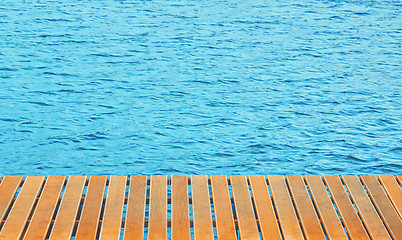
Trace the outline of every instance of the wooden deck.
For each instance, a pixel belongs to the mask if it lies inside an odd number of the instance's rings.
[[[0,239],[10,240],[19,239],[49,239],[54,240],[73,239],[77,240],[90,239],[112,240],[117,239],[153,239],[157,240],[174,239],[298,239],[402,239],[402,175],[398,176],[383,175],[377,176],[296,176],[210,176],[201,175],[191,176],[178,175],[170,177],[154,175],[152,176],[92,176],[88,179],[84,176],[30,176],[26,177],[8,176],[0,178]]]

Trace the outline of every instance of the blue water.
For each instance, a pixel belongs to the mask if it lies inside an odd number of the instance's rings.
[[[402,5],[401,1],[346,0],[342,1],[296,0],[287,1],[189,0],[167,1],[104,0],[94,1],[1,0],[0,8],[0,175],[101,174],[402,174]]]

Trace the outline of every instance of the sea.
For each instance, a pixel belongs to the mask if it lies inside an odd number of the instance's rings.
[[[2,0],[0,4],[0,175],[71,175],[192,174],[257,175],[296,174],[300,175],[349,174],[402,174],[402,2],[398,0],[252,0],[147,0]]]

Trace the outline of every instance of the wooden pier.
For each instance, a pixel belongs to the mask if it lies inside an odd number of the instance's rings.
[[[370,175],[358,176],[354,175],[334,176],[240,176],[214,176],[196,175],[192,176],[178,175],[173,176],[154,175],[150,176],[92,176],[88,179],[84,176],[30,176],[26,177],[10,176],[0,178],[0,240],[41,239],[62,240],[67,239],[84,240],[88,239],[114,240],[149,239],[156,240],[171,239],[175,240],[188,239],[292,239],[402,239],[402,175],[396,176],[384,175],[374,176]]]

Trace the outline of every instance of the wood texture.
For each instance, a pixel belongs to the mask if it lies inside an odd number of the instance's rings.
[[[339,239],[347,239],[347,236],[339,219],[335,209],[322,180],[320,176],[308,176],[304,176],[310,191],[318,213],[320,216],[323,225],[326,231],[328,238],[332,240]]]
[[[387,194],[390,200],[401,218],[402,218],[402,192],[396,180],[393,176],[389,175],[379,175],[378,178]]]
[[[86,178],[85,176],[70,176],[68,179],[67,185],[58,211],[56,217],[55,222],[50,235],[50,240],[55,240],[70,239],[72,234],[76,217],[80,203],[85,184]]]
[[[125,229],[123,237],[123,240],[143,240],[144,236],[145,211],[146,208],[147,176],[144,175],[140,176],[130,176],[130,185],[126,216]]]
[[[98,227],[102,206],[103,199],[106,186],[107,176],[90,176],[89,182],[80,219],[75,240],[92,240],[96,238]]]
[[[39,192],[46,177],[40,176],[28,176],[25,180],[22,188],[18,195],[18,196],[6,221],[0,233],[0,239],[5,240],[15,240],[19,239],[22,235],[24,228]]]
[[[191,175],[192,208],[193,206],[194,236],[195,240],[214,240],[212,220],[209,191],[208,186],[208,179],[206,175]]]
[[[124,203],[125,192],[127,183],[127,176],[111,176],[106,200],[105,211],[103,219],[102,226],[100,234],[100,240],[119,240],[120,238],[121,227],[122,223],[122,219]]]
[[[331,239],[402,239],[402,229],[401,206],[402,193],[401,176],[381,175],[377,177],[371,175],[323,176],[267,176],[251,176],[235,175],[228,178],[223,175],[213,175],[210,179],[205,175],[194,175],[190,177],[182,175],[173,175],[170,179],[164,175],[152,176],[111,176],[109,180],[104,176],[91,176],[89,180],[84,176],[64,176],[29,176],[24,181],[22,177],[0,177],[0,240],[48,239],[53,240],[87,239],[112,240],[143,240],[145,235],[147,239],[168,240],[194,240],[231,239],[235,240],[258,239]]]
[[[9,208],[16,193],[23,179],[21,176],[8,176],[4,177],[0,185],[0,222],[4,218],[8,208]]]
[[[275,213],[269,192],[265,177],[263,176],[249,176],[249,180],[257,215],[259,222],[259,226],[261,230],[262,240],[269,240],[267,239],[277,240],[282,239],[277,219],[276,218]]]
[[[24,237],[25,240],[36,240],[45,239],[48,230],[61,193],[65,180],[65,176],[49,176],[46,181],[40,198],[28,228]]]
[[[302,231],[292,203],[290,195],[283,176],[268,176],[268,179],[271,190],[278,215],[283,234],[285,239],[304,239]]]
[[[301,220],[301,224],[305,233],[306,239],[322,239],[322,240],[326,239],[317,215],[316,214],[313,204],[305,187],[305,184],[301,176],[287,176],[286,179],[288,183],[290,192],[291,192],[298,214]]]
[[[226,240],[237,239],[233,216],[232,207],[231,201],[229,193],[227,177],[223,175],[216,175],[211,177],[211,186],[213,198],[213,203],[216,225],[217,235],[218,239],[222,239]]]
[[[231,184],[234,201],[239,228],[240,238],[247,240],[255,240],[260,239],[258,228],[256,222],[256,217],[254,213],[254,208],[250,196],[250,192],[247,180],[245,176],[235,175],[230,177]]]
[[[324,180],[332,197],[346,229],[351,239],[365,239],[369,240],[370,238],[367,233],[348,196],[345,190],[343,185],[338,176],[324,176]]]
[[[190,240],[191,238],[190,230],[189,211],[188,183],[187,176],[183,175],[173,175],[171,179],[172,183],[172,208],[171,206],[172,212],[172,240]]]
[[[391,202],[382,188],[376,177],[371,175],[372,176],[361,176],[361,179],[372,201],[389,232],[394,239],[402,239],[402,221],[398,214],[395,210]]]
[[[167,239],[167,176],[161,175],[152,175],[151,178],[150,192],[149,215],[148,238],[150,240],[163,240]]]
[[[390,239],[388,234],[380,218],[374,208],[371,202],[363,188],[361,183],[356,175],[346,175],[341,177],[342,178],[360,215],[365,226],[368,231],[370,236],[375,239]]]

